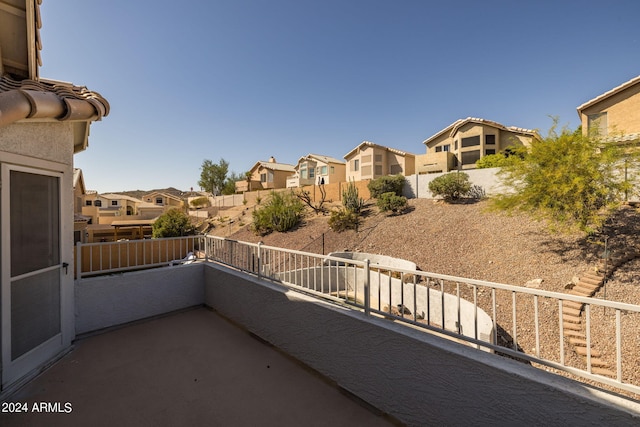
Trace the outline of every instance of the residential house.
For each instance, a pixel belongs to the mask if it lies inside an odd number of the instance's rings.
[[[158,206],[164,207],[166,211],[167,210],[173,208],[184,208],[184,200],[177,196],[165,192],[155,191],[150,193],[143,196],[142,201]]]
[[[75,336],[73,261],[74,227],[73,154],[87,149],[90,124],[109,114],[109,104],[101,95],[86,88],[69,83],[41,78],[39,74],[40,56],[40,0],[0,0],[0,182],[0,294],[1,366],[0,391],[4,392],[18,386],[68,349]]]
[[[309,154],[300,158],[295,168],[296,173],[287,178],[286,188],[292,188],[310,185],[325,184],[344,182],[346,178],[346,166],[345,162],[328,156],[313,154]]]
[[[250,169],[249,173],[250,177],[246,180],[236,181],[236,192],[253,191],[257,190],[286,188],[287,178],[295,172],[295,166],[289,164],[277,163],[273,156],[267,161],[259,161]]]
[[[346,181],[356,181],[372,179],[387,175],[395,175],[400,174],[407,175],[411,175],[415,173],[415,156],[414,154],[380,145],[368,141],[364,141],[344,156],[347,163],[346,176]]]
[[[640,75],[580,105],[577,109],[581,122],[583,133],[585,135],[597,128],[599,135],[612,141],[628,143],[640,143]]]
[[[86,191],[82,170],[78,168],[74,168],[73,173],[73,191],[74,209],[73,213],[74,219],[74,244],[78,242],[87,243],[87,239],[88,235],[87,230],[88,225],[92,220],[91,216],[87,216],[82,213]]]
[[[512,126],[508,127],[496,122],[479,118],[468,118],[458,120],[424,141],[426,148],[426,153],[416,157],[416,172],[420,174],[425,173],[447,172],[456,169],[473,169],[477,160],[486,155],[496,154],[509,146],[520,145],[529,145],[533,139],[540,139],[536,131]]]

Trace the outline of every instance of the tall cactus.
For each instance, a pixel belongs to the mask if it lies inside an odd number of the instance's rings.
[[[359,197],[359,193],[354,181],[350,181],[346,189],[342,193],[342,202],[345,209],[355,213],[360,213],[364,205],[364,200]]]

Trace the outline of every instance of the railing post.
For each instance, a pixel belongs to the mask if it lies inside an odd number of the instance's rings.
[[[76,247],[76,278],[78,282],[81,280],[82,268],[82,244],[81,242],[77,242]]]
[[[257,275],[259,279],[260,279],[262,275],[261,274],[262,263],[261,260],[261,247],[262,243],[260,241],[257,245]]]
[[[369,316],[371,308],[370,305],[370,262],[367,258],[364,261],[365,264],[364,269],[364,297],[365,311],[365,315]]]

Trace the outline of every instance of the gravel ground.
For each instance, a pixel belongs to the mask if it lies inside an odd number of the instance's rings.
[[[358,231],[334,232],[327,225],[328,216],[310,214],[295,231],[257,236],[245,226],[238,229],[239,224],[250,222],[250,208],[245,208],[245,214],[233,226],[218,227],[212,234],[224,235],[239,240],[317,253],[348,250],[387,255],[416,262],[419,270],[520,286],[533,279],[542,279],[539,289],[567,293],[566,286],[593,267],[603,253],[605,236],[609,250],[614,253],[632,248],[640,231],[640,215],[635,208],[623,207],[601,234],[590,239],[581,234],[561,234],[551,232],[545,224],[522,214],[511,215],[490,210],[488,202],[453,204],[424,199],[411,199],[406,214],[391,217],[377,212],[375,205],[369,205]],[[498,292],[497,303],[500,344],[511,346],[515,334],[520,350],[530,354],[536,353],[533,298],[524,296],[516,298],[517,326],[515,333],[512,322],[512,297],[510,293]],[[640,259],[624,265],[611,276],[606,287],[606,299],[640,305]],[[640,364],[640,315],[628,316],[623,314],[623,379],[640,385],[640,373],[637,368]],[[539,317],[542,323],[539,329],[540,356],[559,360],[558,302],[541,298],[538,303]],[[591,324],[593,348],[599,349],[615,371],[615,341],[611,330],[615,317],[613,310],[596,309],[592,313]],[[491,314],[491,292],[479,292],[479,305]],[[566,364],[584,368],[584,359],[569,349]],[[469,288],[463,290],[463,297],[473,300]],[[595,297],[605,298],[603,288]]]

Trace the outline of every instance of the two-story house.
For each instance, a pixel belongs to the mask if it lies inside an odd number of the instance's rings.
[[[236,192],[252,191],[268,189],[275,189],[286,188],[287,178],[295,172],[295,166],[288,164],[278,163],[273,156],[267,161],[259,161],[255,163],[253,167],[249,170],[247,180],[236,181]]]
[[[41,46],[39,0],[0,0],[0,331],[0,391],[4,392],[18,386],[66,351],[75,337],[73,261],[74,229],[73,154],[87,149],[90,124],[109,114],[109,104],[101,95],[82,86],[40,78],[39,71]]]
[[[291,188],[300,187],[310,185],[328,184],[339,182],[344,182],[346,177],[346,166],[345,162],[328,156],[313,154],[309,154],[299,159],[295,168],[296,173],[288,177],[286,187]]]
[[[529,146],[533,139],[540,139],[536,131],[512,126],[508,127],[496,122],[479,118],[469,117],[465,119],[460,119],[423,141],[426,147],[426,154],[416,156],[416,172],[420,174],[427,173],[446,172],[457,169],[473,169],[477,160],[486,155],[495,154],[510,146],[517,145]]]
[[[411,175],[415,173],[415,155],[411,153],[380,145],[374,143],[369,141],[364,141],[344,156],[347,164],[346,173],[346,181],[357,181],[373,179],[388,175]]]
[[[613,142],[630,143],[640,143],[640,75],[588,101],[576,108],[580,118],[583,132],[585,136],[592,132],[596,131],[600,137]]]

